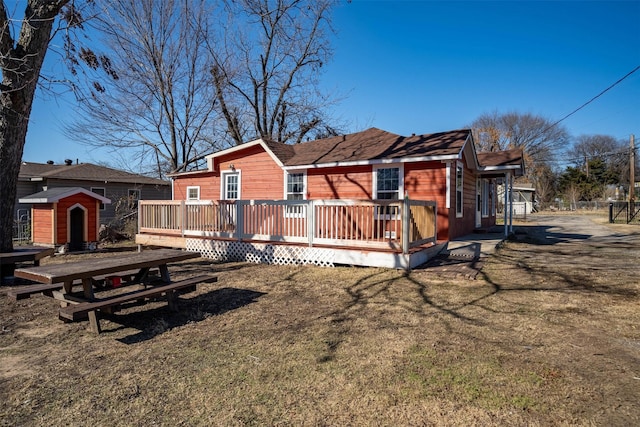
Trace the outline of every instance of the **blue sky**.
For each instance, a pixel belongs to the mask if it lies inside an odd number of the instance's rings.
[[[334,58],[325,66],[321,84],[328,91],[345,97],[333,110],[336,117],[350,124],[350,131],[356,131],[373,126],[403,135],[451,130],[465,127],[483,113],[512,111],[536,114],[555,122],[573,111],[640,65],[640,1],[412,1],[354,0],[340,6],[333,17],[337,35],[333,38]],[[585,134],[604,134],[627,140],[632,133],[640,138],[640,69],[562,123],[573,136]],[[73,113],[67,99],[40,96],[35,102],[23,160],[38,162],[71,158],[86,162],[109,162],[108,154],[69,141],[62,135],[60,122]]]

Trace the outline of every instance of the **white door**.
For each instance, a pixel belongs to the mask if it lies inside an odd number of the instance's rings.
[[[479,177],[476,180],[476,206],[475,223],[475,227],[479,229],[482,225],[482,181]]]
[[[240,199],[240,174],[237,170],[236,172],[228,172],[223,174],[223,188],[222,195],[224,200],[236,200]]]

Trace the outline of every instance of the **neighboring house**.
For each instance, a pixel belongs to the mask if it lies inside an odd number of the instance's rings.
[[[471,130],[458,130],[424,135],[400,136],[374,127],[361,132],[293,145],[259,139],[206,156],[208,169],[172,175],[174,200],[248,200],[252,199],[303,200],[337,199],[364,200],[404,199],[434,201],[437,205],[437,239],[441,241],[452,239],[495,224],[497,199],[496,180],[522,175],[524,171],[522,151],[515,150],[493,153],[476,153]]]
[[[63,164],[22,162],[19,175],[15,210],[17,219],[26,220],[30,215],[32,205],[28,203],[19,203],[19,199],[28,200],[28,196],[48,190],[59,188],[80,187],[110,200],[112,204],[100,204],[99,209],[100,224],[106,224],[114,218],[116,208],[120,202],[131,203],[134,208],[140,199],[166,200],[171,199],[171,182],[88,163],[74,163],[68,160]]]
[[[520,216],[525,216],[536,211],[536,207],[535,188],[530,184],[513,185],[511,189],[512,193],[512,197],[513,215]],[[498,185],[498,195],[499,199],[503,198],[505,189],[504,185]]]

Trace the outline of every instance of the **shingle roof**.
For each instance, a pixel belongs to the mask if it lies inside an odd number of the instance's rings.
[[[19,199],[19,203],[52,203],[73,195],[81,193],[82,194],[88,195],[106,204],[110,204],[111,200],[83,188],[77,187],[56,187],[27,196]]]
[[[493,172],[509,170],[513,171],[516,176],[524,175],[525,169],[523,153],[522,149],[512,149],[508,150],[495,152],[483,152],[477,153],[478,161],[480,168],[486,172]]]
[[[512,149],[508,150],[495,152],[481,152],[477,153],[478,159],[480,166],[517,166],[522,164],[523,158],[523,153],[521,149]]]
[[[110,168],[89,163],[85,163],[66,165],[44,164],[27,162],[23,162],[20,169],[19,177],[28,179],[35,178],[47,178],[84,181],[102,181],[126,183],[157,185],[170,185],[169,181],[164,181],[159,179]]]
[[[285,166],[298,166],[356,162],[363,161],[417,157],[458,156],[470,134],[470,130],[461,130],[421,135],[414,135],[406,137],[375,128],[370,128],[365,131],[292,145],[270,142],[266,144]]]

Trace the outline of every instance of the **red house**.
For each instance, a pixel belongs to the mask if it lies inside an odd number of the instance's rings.
[[[107,204],[112,203],[109,199],[80,187],[58,187],[30,195],[20,199],[20,202],[32,204],[31,222],[32,232],[32,240],[35,245],[54,247],[58,248],[62,247],[64,251],[89,249],[98,242],[100,203]]]
[[[207,158],[207,169],[173,175],[173,200],[196,204],[209,199],[221,205],[252,200],[277,200],[301,204],[312,204],[317,211],[320,204],[326,206],[328,201],[367,201],[379,204],[367,212],[349,213],[345,217],[349,224],[328,225],[327,220],[313,219],[310,234],[316,234],[315,241],[334,242],[320,237],[330,229],[341,228],[337,234],[343,244],[359,239],[369,242],[379,237],[386,239],[387,249],[398,249],[392,244],[395,239],[401,247],[400,232],[413,226],[423,238],[426,232],[425,213],[418,215],[416,209],[419,202],[436,204],[431,221],[438,233],[433,232],[433,241],[444,241],[496,224],[496,179],[510,181],[511,177],[521,175],[524,169],[521,151],[516,150],[477,156],[471,130],[460,130],[423,135],[399,136],[374,127],[361,132],[292,145],[260,139],[211,154]],[[389,222],[379,225],[380,220],[400,222],[403,207],[399,204],[406,201],[413,206],[411,212],[407,206],[407,221],[404,227]],[[278,217],[292,219],[297,211],[289,205]],[[268,237],[272,241],[273,231],[251,233],[251,239]],[[254,207],[243,213],[243,221],[258,214]],[[377,224],[370,226],[365,225],[364,216]],[[225,237],[220,230],[209,237]],[[334,209],[329,215],[343,215]],[[242,239],[248,239],[245,226]],[[269,213],[271,223],[277,217]],[[350,238],[354,228],[357,236]],[[404,244],[405,255],[409,248]]]

